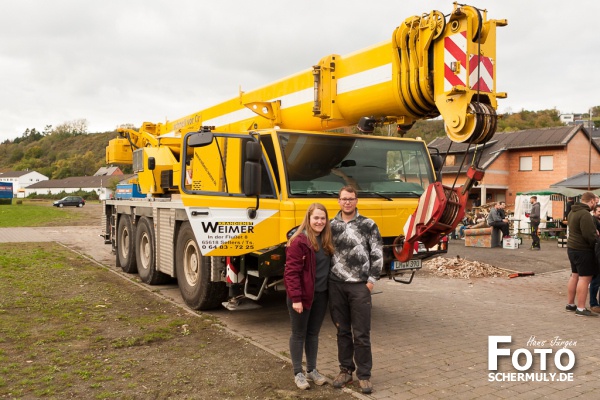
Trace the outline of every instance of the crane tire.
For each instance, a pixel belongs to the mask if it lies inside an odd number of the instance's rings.
[[[131,217],[128,215],[121,215],[117,227],[117,246],[116,251],[117,267],[119,267],[126,273],[137,273],[135,242],[136,235],[135,234],[135,229],[131,221]]]
[[[156,269],[156,254],[155,237],[151,218],[141,217],[137,225],[136,232],[136,247],[135,245],[137,264],[138,274],[142,282],[151,285],[161,284],[167,282],[170,277]]]
[[[207,310],[219,307],[223,301],[227,300],[227,287],[225,282],[211,282],[211,258],[202,255],[190,224],[187,220],[181,226],[178,233],[176,247],[176,275],[182,298],[189,307],[196,310]]]

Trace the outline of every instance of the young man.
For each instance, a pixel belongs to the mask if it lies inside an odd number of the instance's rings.
[[[571,266],[572,272],[567,285],[568,299],[566,311],[575,311],[576,316],[590,316],[597,317],[597,314],[585,308],[587,296],[589,292],[588,288],[593,276],[598,273],[598,269],[595,258],[595,246],[597,234],[595,221],[590,212],[596,205],[596,197],[594,193],[586,192],[582,194],[580,202],[576,202],[572,207],[568,219],[569,236],[567,242],[567,251]]]
[[[540,211],[540,204],[537,200],[537,196],[533,196],[530,198],[530,202],[532,205],[529,215],[530,221],[530,232],[532,240],[532,245],[531,250],[540,250],[540,239],[538,235],[538,228],[541,220]]]
[[[333,387],[340,388],[352,382],[352,375],[355,369],[362,393],[372,393],[371,375],[372,359],[370,336],[371,324],[371,294],[375,282],[379,279],[383,264],[383,251],[381,235],[374,221],[359,214],[357,208],[357,193],[353,186],[346,186],[339,191],[340,211],[331,221],[334,251],[329,279],[329,304],[332,320],[337,329],[338,358],[340,366],[340,372],[333,382]]]
[[[492,207],[488,215],[487,220],[489,226],[497,228],[501,230],[503,238],[509,236],[509,229],[508,220],[505,218],[503,218],[503,209],[505,205],[505,202],[497,202],[493,208]]]

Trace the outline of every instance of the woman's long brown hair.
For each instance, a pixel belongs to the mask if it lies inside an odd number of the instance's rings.
[[[321,242],[324,250],[329,256],[333,255],[334,249],[332,241],[331,226],[327,210],[321,203],[312,203],[309,207],[301,224],[289,240],[287,244],[289,246],[300,233],[305,233],[314,250],[318,252],[319,248],[317,239],[317,235],[310,225],[310,218],[316,209],[324,212],[326,217],[326,223],[324,228],[320,235],[321,235]]]

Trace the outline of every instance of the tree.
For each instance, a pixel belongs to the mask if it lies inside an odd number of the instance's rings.
[[[64,136],[77,136],[87,134],[87,130],[88,126],[87,120],[83,119],[65,122],[57,126],[52,132],[57,135]]]

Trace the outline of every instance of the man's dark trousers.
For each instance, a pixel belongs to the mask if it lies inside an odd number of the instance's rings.
[[[532,248],[540,248],[540,239],[538,235],[538,228],[540,223],[538,222],[531,222],[531,232],[530,230],[532,241]]]
[[[329,280],[329,304],[332,320],[337,330],[338,361],[341,367],[351,372],[356,370],[357,379],[364,380],[371,379],[372,359],[370,336],[371,324],[371,293],[365,282],[348,283]]]

